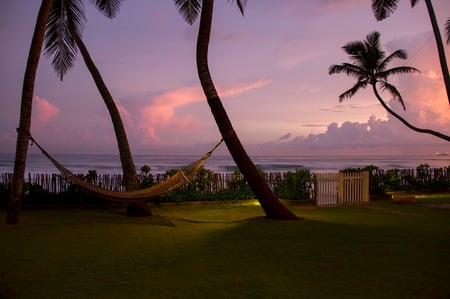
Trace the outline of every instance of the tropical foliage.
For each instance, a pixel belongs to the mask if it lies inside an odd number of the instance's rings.
[[[81,37],[82,26],[85,20],[83,7],[83,3],[79,0],[64,0],[66,1],[55,2],[50,13],[50,17],[48,22],[46,43],[47,55],[54,54],[53,66],[60,75],[62,81],[63,76],[72,65],[75,58],[75,53],[78,47],[82,55],[86,65],[91,74],[107,108],[110,115],[115,133],[124,175],[124,183],[128,191],[138,189],[137,175],[124,126],[118,109],[98,69],[92,59]],[[109,18],[113,18],[119,10],[122,0],[99,0],[92,1],[103,14]],[[142,215],[148,215],[151,213],[148,207],[141,202],[138,207],[133,208],[134,211],[142,210]]]
[[[128,190],[134,190],[138,188],[137,175],[126,133],[120,114],[112,96],[109,91],[99,71],[89,53],[86,46],[82,40],[82,31],[86,19],[84,11],[84,4],[82,0],[64,0],[62,1],[54,1],[48,17],[45,39],[45,54],[50,57],[53,56],[52,65],[62,80],[69,69],[73,67],[78,48],[81,53],[86,65],[92,76],[107,108],[111,118],[115,133],[124,175],[124,182]],[[122,0],[98,0],[93,2],[97,7],[106,17],[111,18],[115,17],[119,11]]]
[[[284,175],[276,180],[274,186],[274,191],[276,195],[280,198],[291,200],[298,200],[313,199],[313,174],[307,169],[296,169],[298,170],[285,172]]]
[[[437,20],[431,0],[425,0],[426,5],[432,26],[437,47],[441,68],[442,73],[449,103],[450,105],[450,76],[445,53],[444,47]],[[372,9],[377,20],[379,21],[384,19],[390,16],[396,9],[398,5],[399,0],[372,0]],[[447,44],[450,40],[450,19],[448,19],[446,24]],[[411,7],[414,7],[418,2],[418,0],[410,0]]]
[[[448,19],[447,20],[445,26],[447,27],[445,27],[447,38],[447,43],[450,43],[450,18]]]
[[[398,74],[407,74],[419,72],[416,68],[407,66],[401,66],[388,68],[388,64],[395,59],[406,59],[408,54],[403,50],[397,50],[387,56],[380,46],[380,34],[376,32],[369,33],[364,41],[352,41],[343,46],[343,50],[347,53],[353,63],[343,63],[339,65],[331,65],[329,68],[329,75],[343,73],[357,79],[356,84],[338,97],[341,103],[344,99],[353,97],[358,91],[365,88],[369,85],[372,86],[373,91],[381,105],[392,115],[398,119],[408,127],[417,132],[430,134],[450,142],[450,137],[439,132],[427,129],[418,128],[412,125],[388,106],[379,94],[377,87],[378,84],[381,90],[389,93],[393,99],[399,101],[403,108],[406,109],[402,96],[396,87],[388,82],[388,77]]]

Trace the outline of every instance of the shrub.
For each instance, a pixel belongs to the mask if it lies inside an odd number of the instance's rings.
[[[153,185],[154,185],[154,178],[152,174],[150,173],[151,169],[148,165],[145,165],[140,168],[140,173],[141,171],[139,178],[140,182],[139,184],[139,188],[142,189],[150,187]]]
[[[312,188],[313,182],[313,177],[311,173],[308,169],[298,169],[293,172],[289,171],[284,174],[284,177],[277,178],[274,183],[274,191],[276,195],[280,198],[292,200],[298,200],[311,199],[313,192]]]

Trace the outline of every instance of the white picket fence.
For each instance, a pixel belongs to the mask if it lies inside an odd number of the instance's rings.
[[[363,172],[350,172],[328,173],[316,173],[316,204],[319,206],[327,206],[351,204],[356,204],[370,201],[369,200],[369,174],[368,170]]]

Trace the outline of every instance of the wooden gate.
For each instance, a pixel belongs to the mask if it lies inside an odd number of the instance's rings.
[[[319,206],[329,206],[336,205],[355,204],[369,201],[369,174],[368,170],[363,172],[350,172],[328,173],[316,173],[316,204]]]
[[[338,201],[337,195],[338,191],[339,173],[315,173],[316,179],[316,204],[319,206],[324,206],[337,205]]]
[[[369,174],[368,170],[363,172],[340,172],[339,175],[338,198],[338,204],[355,204],[369,201]]]

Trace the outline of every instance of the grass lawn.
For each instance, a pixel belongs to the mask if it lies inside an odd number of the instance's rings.
[[[313,206],[291,206],[292,210],[303,219],[296,221],[276,221],[265,218],[262,209],[256,204],[232,205],[167,206],[153,209],[154,218],[127,218],[123,209],[67,210],[46,210],[22,211],[20,225],[10,226],[0,223],[0,298],[450,298],[450,194],[420,196],[415,204],[399,205],[386,200],[357,206],[320,208]],[[4,210],[0,216],[6,218]]]

